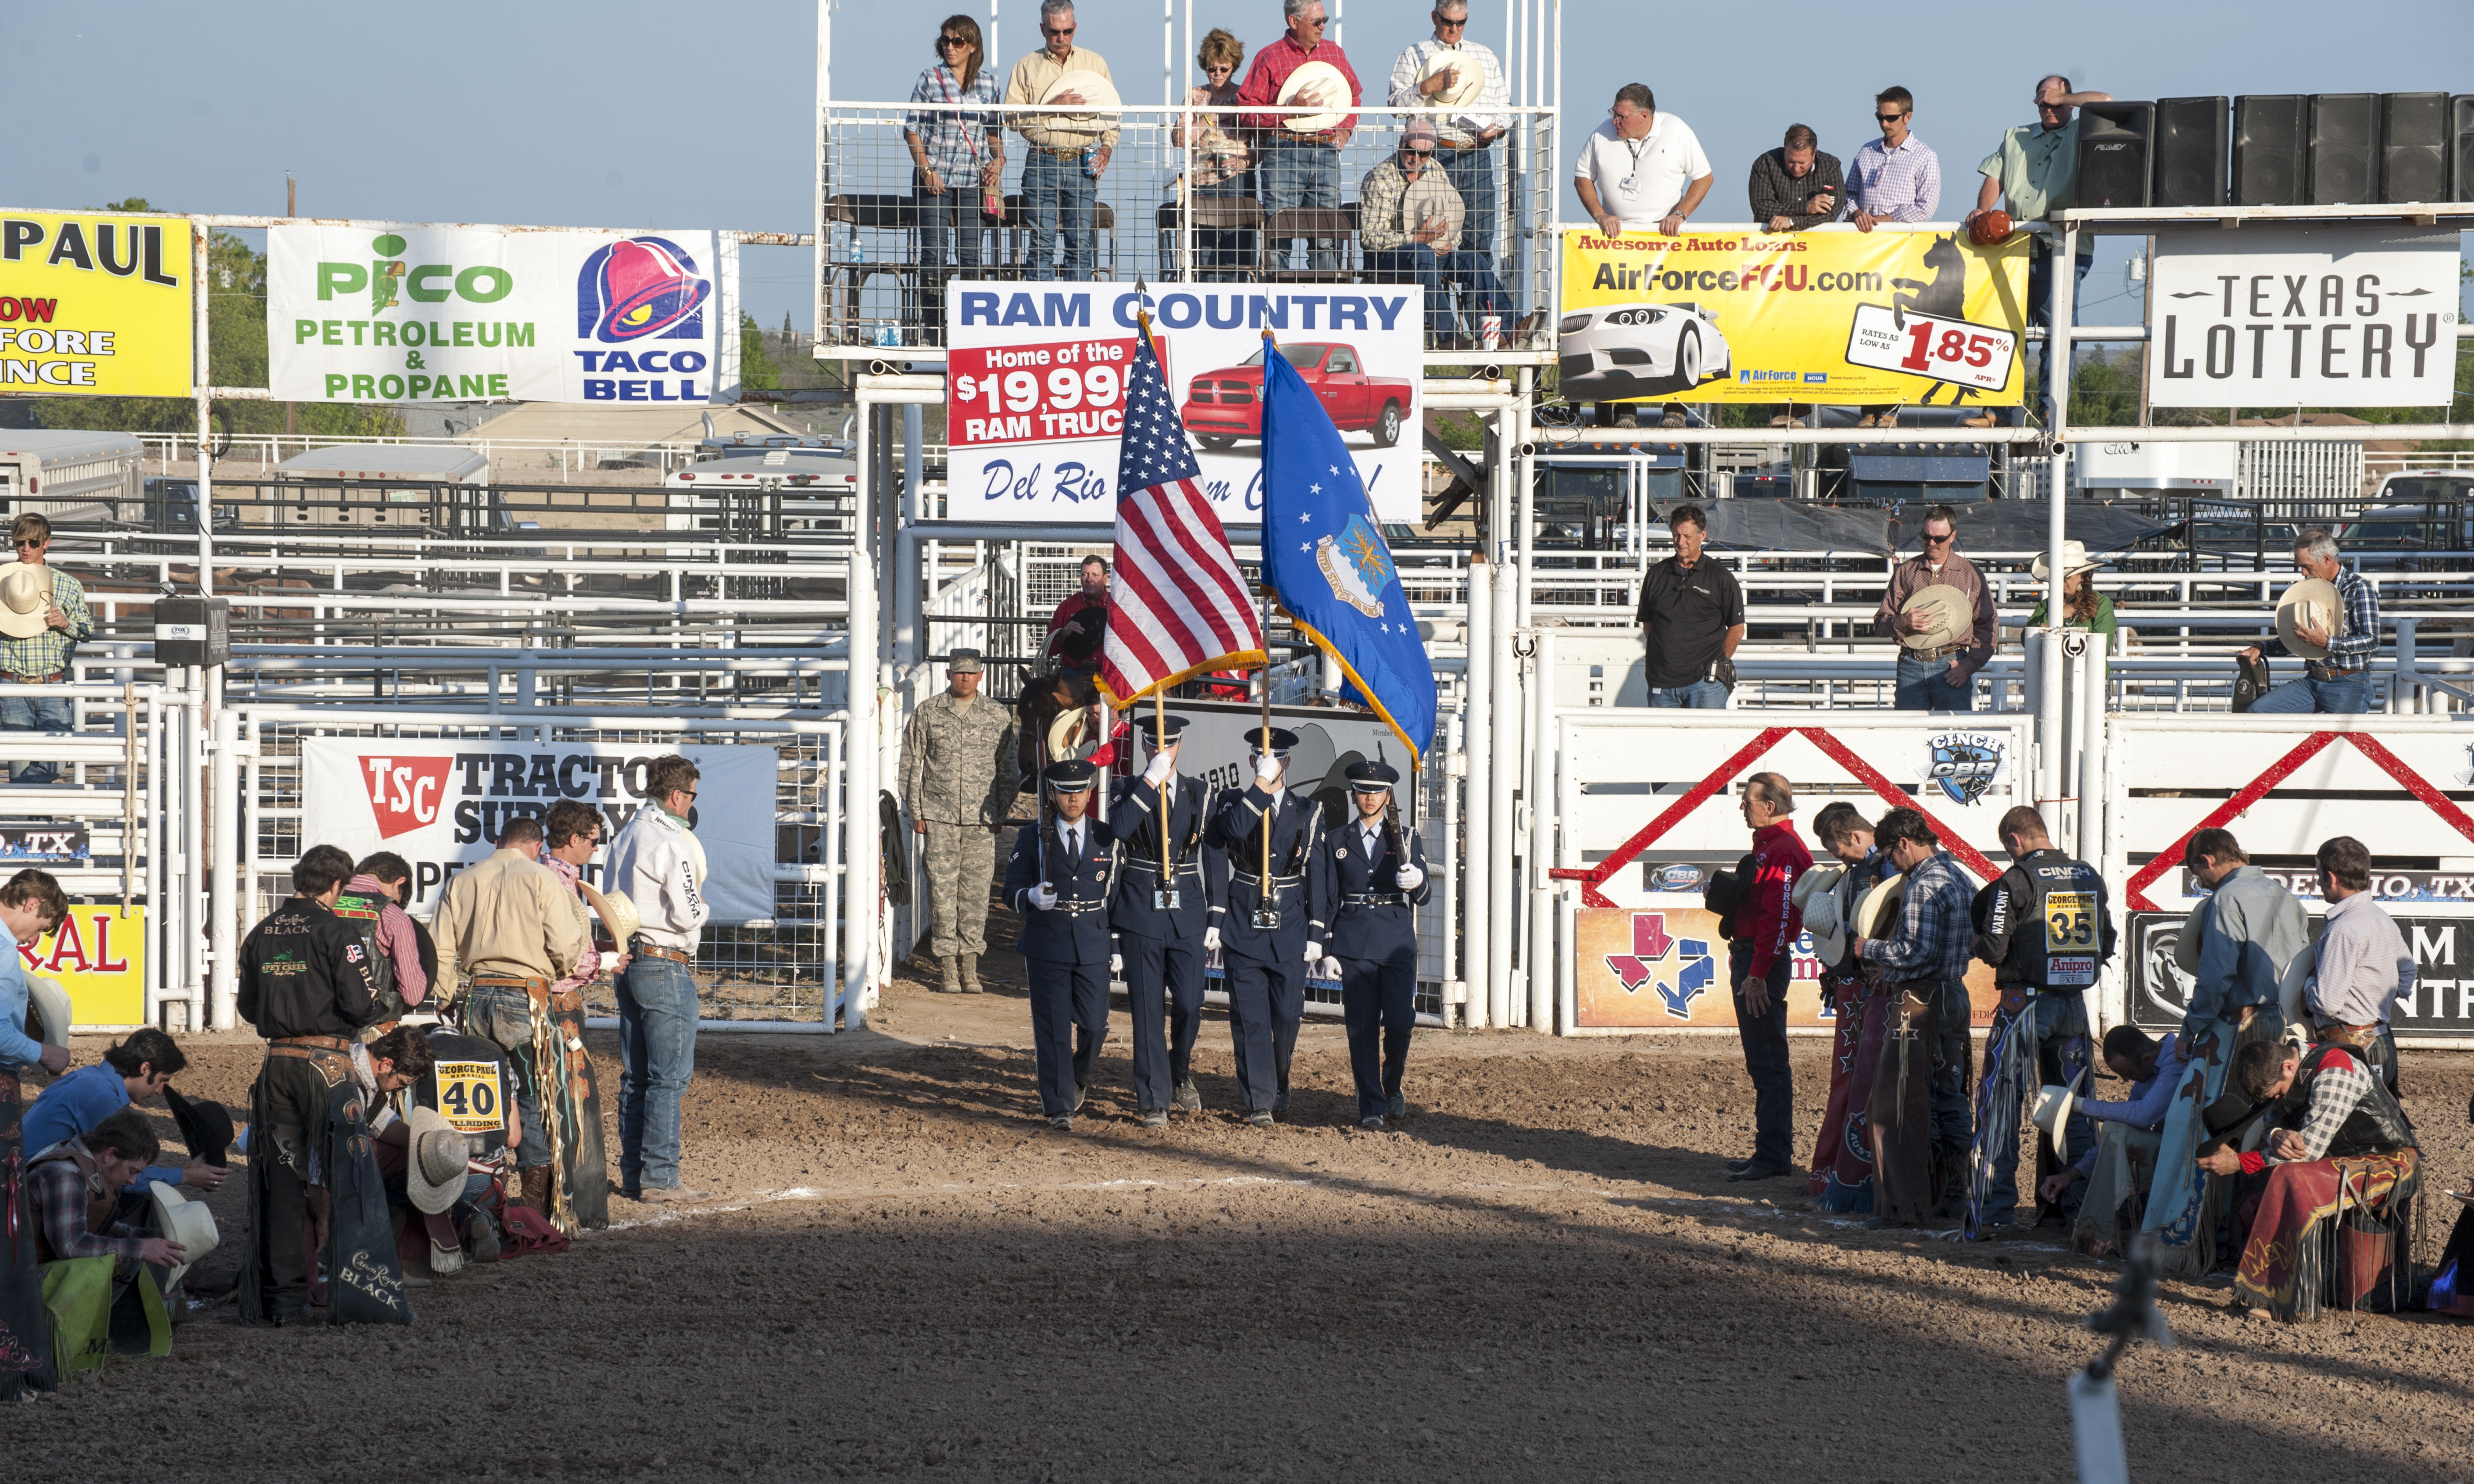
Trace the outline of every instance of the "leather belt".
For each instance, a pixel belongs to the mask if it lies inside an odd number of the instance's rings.
[[[1301,885],[1305,879],[1301,874],[1294,876],[1276,876],[1271,879],[1272,887],[1282,889]],[[1249,886],[1260,886],[1261,877],[1241,872],[1232,872],[1232,880]]]
[[[1407,893],[1398,891],[1390,892],[1344,893],[1341,899],[1342,907],[1387,905],[1408,905]]]
[[[350,1043],[346,1037],[323,1035],[295,1035],[270,1038],[270,1045],[323,1050],[338,1054],[348,1053]]]
[[[1079,160],[1085,150],[1094,146],[1079,146],[1069,148],[1058,148],[1041,145],[1032,147],[1038,152],[1059,159]]]
[[[652,943],[639,937],[631,940],[628,951],[637,956],[665,960],[691,965],[694,961],[692,955],[686,952]]]
[[[1035,910],[1073,915],[1079,915],[1106,910],[1110,904],[1106,902],[1081,901],[1060,901],[1052,908]]]
[[[1909,649],[1904,651],[1906,656],[1922,661],[1928,661],[1947,658],[1958,654],[1964,653],[1971,646],[1964,645],[1955,645],[1939,648],[1926,649]]]
[[[1330,147],[1333,143],[1337,131],[1323,131],[1310,134],[1287,133],[1273,137],[1270,142],[1274,146],[1283,145],[1295,146],[1315,145]]]
[[[40,675],[34,675],[11,671],[0,671],[0,682],[18,684],[46,684],[61,681],[66,675],[66,670],[58,670]]]
[[[485,985],[529,989],[535,986],[546,987],[550,981],[539,977],[507,975],[473,975],[469,977],[469,983],[476,986]]]

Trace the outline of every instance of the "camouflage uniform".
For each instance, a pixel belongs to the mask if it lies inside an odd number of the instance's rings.
[[[1008,706],[985,694],[976,695],[966,706],[947,692],[922,703],[908,725],[902,756],[901,799],[914,820],[926,821],[923,868],[932,911],[931,951],[938,960],[961,959],[960,970],[976,985],[976,958],[985,950],[984,923],[995,866],[995,832],[1005,824],[1020,788],[1016,732]]]

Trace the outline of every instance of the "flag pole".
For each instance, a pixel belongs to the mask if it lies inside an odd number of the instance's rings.
[[[1171,827],[1168,809],[1162,807],[1158,809],[1157,820],[1162,891],[1175,889],[1171,876],[1170,849],[1168,836]],[[1154,753],[1164,752],[1166,747],[1164,690],[1155,686],[1153,690],[1154,709]]]
[[[1259,589],[1263,609],[1260,628],[1264,644],[1260,711],[1260,754],[1267,759],[1272,756],[1270,709],[1272,666],[1269,644],[1270,622],[1270,532],[1266,529],[1262,541]],[[1266,815],[1262,832],[1262,893],[1267,897],[1272,891],[1272,815]],[[1260,402],[1268,412],[1269,382],[1272,373],[1272,358],[1278,353],[1273,332],[1268,327],[1263,333],[1264,354],[1264,380]]]

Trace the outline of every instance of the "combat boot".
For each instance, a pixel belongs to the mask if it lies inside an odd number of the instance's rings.
[[[953,956],[939,957],[940,982],[935,992],[950,994],[964,993],[963,982],[960,976],[959,960]]]
[[[961,992],[971,994],[982,993],[983,989],[978,971],[979,954],[966,952],[959,956],[959,969]]]

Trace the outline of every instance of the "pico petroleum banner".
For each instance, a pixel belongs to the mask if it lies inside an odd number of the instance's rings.
[[[1975,246],[1963,231],[1824,230],[1799,233],[1720,232],[1614,237],[1581,231],[1564,233],[1559,331],[1561,395],[1570,401],[1636,401],[2017,405],[2025,395],[2020,356],[2030,239],[2020,234],[1992,249]]]
[[[0,394],[187,397],[192,395],[194,363],[191,230],[185,218],[0,212]]]
[[[607,232],[375,226],[281,225],[269,229],[268,320],[272,396],[285,400],[388,403],[506,399],[580,402],[706,403],[714,397],[716,352],[716,249],[713,231]]]

